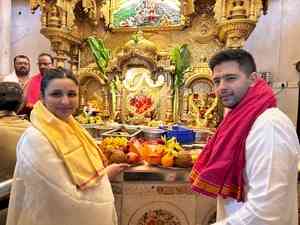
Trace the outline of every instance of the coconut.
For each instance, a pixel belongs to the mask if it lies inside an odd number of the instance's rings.
[[[178,153],[177,157],[176,157],[174,162],[175,166],[179,167],[188,168],[186,167],[191,167],[193,164],[191,154],[188,152],[182,151]]]
[[[125,163],[126,161],[126,155],[123,151],[119,150],[114,150],[111,155],[109,159],[110,163]]]

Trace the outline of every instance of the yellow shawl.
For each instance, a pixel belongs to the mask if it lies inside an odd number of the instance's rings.
[[[57,154],[64,162],[74,184],[82,190],[86,188],[95,186],[99,180],[99,179],[104,173],[104,168],[107,164],[107,160],[102,152],[98,147],[89,133],[82,128],[71,115],[66,122],[55,117],[39,100],[35,105],[31,113],[30,119],[34,127],[36,127],[48,140],[54,148]]]

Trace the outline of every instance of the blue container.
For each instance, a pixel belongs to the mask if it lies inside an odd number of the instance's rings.
[[[168,131],[167,130],[166,137],[169,138],[175,137],[177,141],[181,144],[193,144],[195,140],[195,132],[192,130],[182,126],[175,125],[171,128],[173,129]]]

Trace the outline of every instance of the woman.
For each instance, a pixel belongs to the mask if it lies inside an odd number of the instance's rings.
[[[41,81],[41,101],[36,103],[31,113],[32,126],[26,130],[17,146],[17,161],[8,213],[7,225],[81,225],[112,225],[117,224],[113,195],[108,177],[113,177],[126,168],[128,164],[115,164],[106,167],[106,160],[103,154],[86,131],[82,129],[72,116],[78,105],[78,82],[72,73],[64,69],[49,69]]]

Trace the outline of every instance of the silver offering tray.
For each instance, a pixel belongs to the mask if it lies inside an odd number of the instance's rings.
[[[142,129],[133,127],[132,128],[130,127],[121,126],[121,127],[105,132],[102,135],[102,137],[124,137],[129,138],[134,137],[141,133],[142,131]]]
[[[81,124],[81,126],[87,130],[93,138],[97,139],[101,138],[102,134],[106,132],[110,131],[117,128],[113,127],[106,127],[102,125],[104,124],[98,125],[100,124]]]
[[[186,145],[182,145],[182,146],[184,149],[185,150],[202,150],[204,148],[205,144],[199,144],[195,143],[195,144]]]

